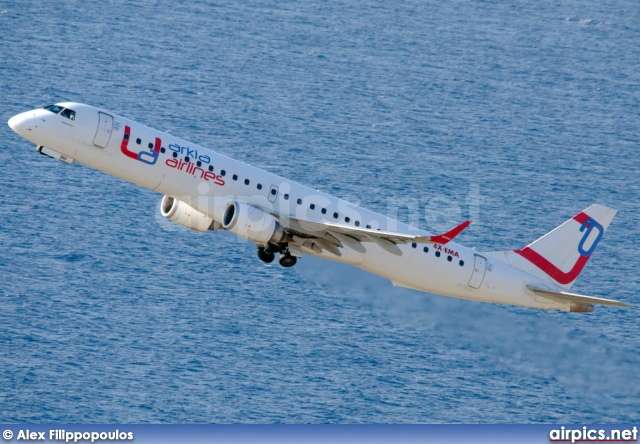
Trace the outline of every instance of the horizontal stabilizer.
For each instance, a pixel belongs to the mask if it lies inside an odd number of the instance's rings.
[[[558,292],[537,288],[527,285],[527,289],[540,296],[562,302],[571,302],[579,304],[585,304],[604,305],[624,307],[630,307],[630,305],[619,301],[608,299],[582,295],[565,292]]]

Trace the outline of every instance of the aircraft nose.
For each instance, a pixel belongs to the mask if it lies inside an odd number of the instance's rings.
[[[12,117],[9,119],[8,124],[11,129],[19,135],[23,137],[28,138],[28,136],[37,125],[36,121],[35,121],[33,112],[25,112]]]
[[[8,122],[9,127],[15,132],[19,134],[20,134],[21,125],[24,121],[24,115],[20,114],[10,118]]]
[[[25,134],[31,130],[29,123],[28,125],[27,113],[22,113],[9,119],[9,127],[15,132],[23,137],[25,136]]]

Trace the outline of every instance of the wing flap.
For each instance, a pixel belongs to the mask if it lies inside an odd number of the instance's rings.
[[[449,242],[470,225],[471,221],[466,221],[449,231],[440,235],[430,236],[405,234],[374,229],[349,226],[320,221],[298,219],[293,217],[282,217],[280,221],[284,227],[294,230],[294,234],[303,235],[302,237],[325,238],[328,234],[334,237],[330,240],[336,239],[345,244],[351,244],[355,245],[354,242],[375,242],[381,239],[386,246],[386,241],[394,244],[401,243],[416,243],[445,244]],[[352,239],[346,240],[343,236],[347,236]]]

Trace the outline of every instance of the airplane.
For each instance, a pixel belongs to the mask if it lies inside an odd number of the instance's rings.
[[[462,299],[568,312],[592,312],[595,305],[629,307],[624,302],[572,293],[570,288],[588,261],[616,213],[613,209],[597,204],[590,206],[529,245],[514,251],[478,252],[453,241],[472,221],[466,221],[442,234],[435,235],[349,203],[340,199],[194,144],[105,110],[81,103],[63,102],[18,114],[7,121],[12,130],[35,145],[38,153],[72,164],[76,161],[164,195],[160,204],[160,214],[171,221],[198,232],[226,230],[256,243],[258,257],[265,263],[273,262],[277,253],[282,267],[291,267],[305,254],[349,264],[389,279],[393,285]]]

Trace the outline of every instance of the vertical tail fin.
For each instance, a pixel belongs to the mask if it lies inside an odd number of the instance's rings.
[[[595,204],[576,215],[558,227],[522,249],[511,252],[504,252],[509,263],[520,270],[549,281],[567,290],[570,288],[586,264],[616,213],[613,209],[601,205]]]

